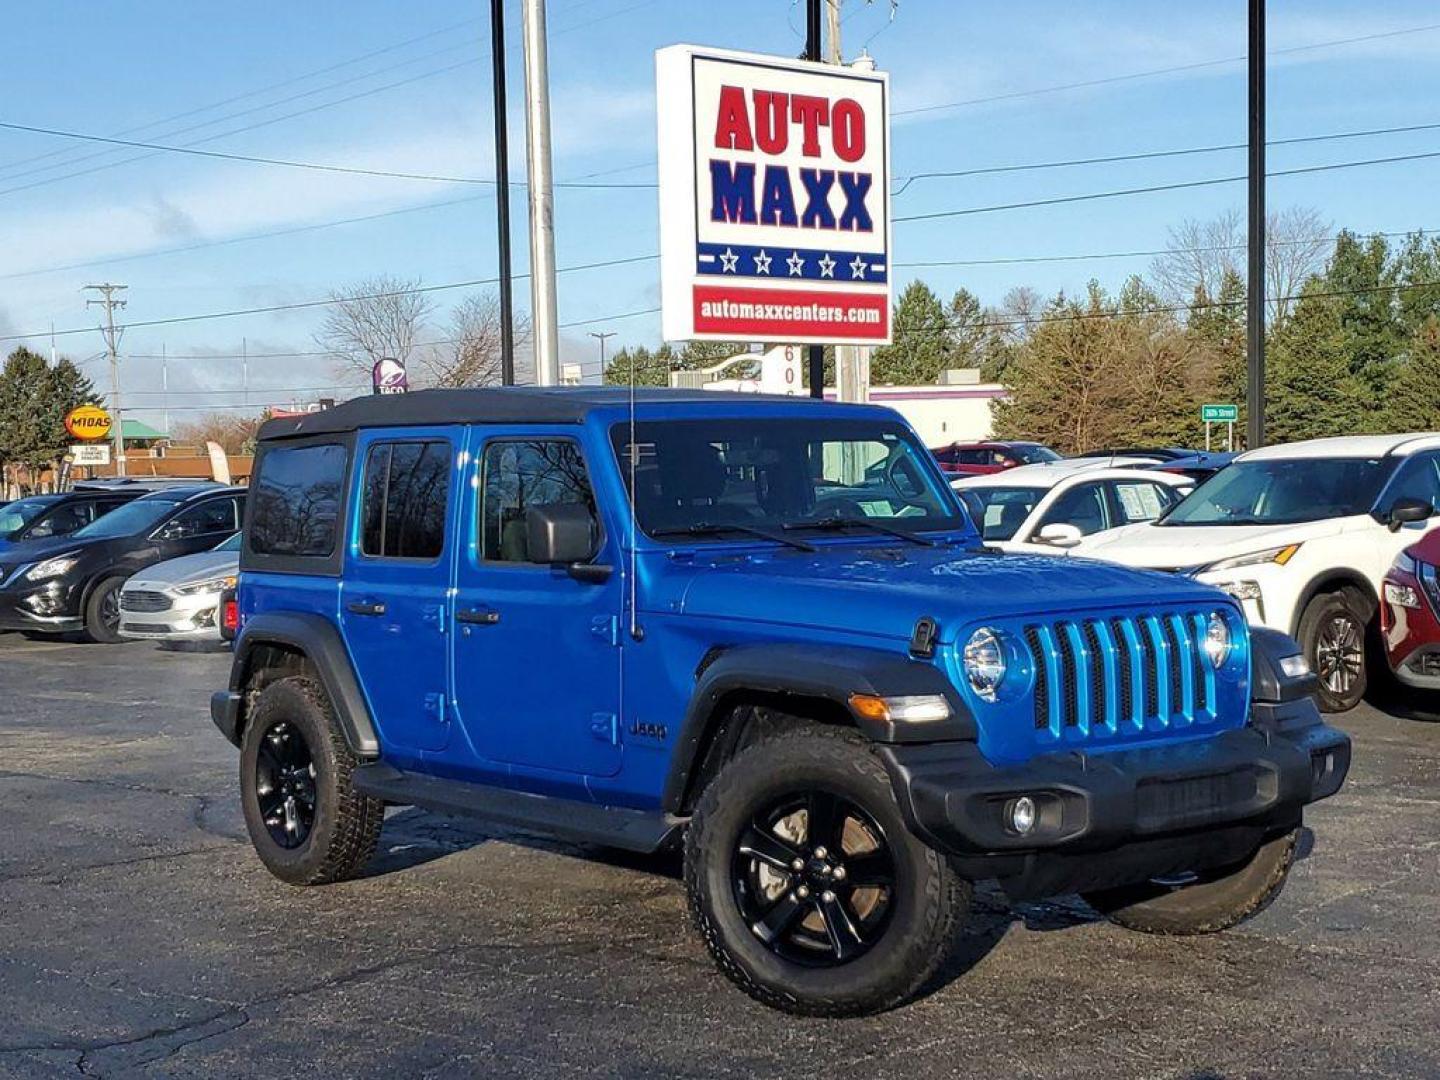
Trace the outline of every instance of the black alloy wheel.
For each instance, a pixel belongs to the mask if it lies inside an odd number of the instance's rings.
[[[106,629],[113,632],[118,630],[121,617],[119,590],[113,589],[105,592],[102,596],[99,611],[101,622]]]
[[[773,953],[789,961],[810,967],[833,967],[849,963],[867,952],[885,934],[893,907],[897,868],[881,825],[857,804],[833,792],[813,790],[776,800],[756,814],[737,840],[732,863],[733,889],[742,916],[754,935]]]
[[[256,796],[263,822],[273,841],[282,848],[292,850],[304,844],[314,826],[317,802],[315,764],[309,747],[300,731],[288,721],[281,720],[274,723],[264,732],[257,753],[255,783]]]

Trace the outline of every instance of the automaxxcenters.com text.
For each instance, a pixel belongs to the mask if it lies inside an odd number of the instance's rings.
[[[884,313],[861,307],[844,307],[815,304],[801,305],[738,303],[726,300],[701,303],[701,314],[707,318],[778,321],[801,321],[842,323],[879,324]]]
[[[817,294],[814,290],[760,289],[696,285],[694,291],[694,324],[697,331],[703,333],[748,335],[780,341],[790,336],[806,338],[830,336],[839,338],[883,341],[887,337],[889,310],[884,293],[863,293]]]

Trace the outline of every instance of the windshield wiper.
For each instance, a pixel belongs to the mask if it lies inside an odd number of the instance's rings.
[[[922,546],[936,546],[937,541],[867,518],[858,518],[831,516],[822,518],[787,522],[781,526],[783,530],[788,531],[803,529],[814,529],[834,531],[849,527],[867,528],[880,533],[909,541]]]
[[[813,552],[817,550],[815,546],[804,541],[746,525],[729,523],[713,523],[700,522],[687,526],[675,527],[652,530],[650,535],[657,538],[672,536],[689,536],[693,537],[716,536],[728,533],[739,533],[792,547],[807,552]]]

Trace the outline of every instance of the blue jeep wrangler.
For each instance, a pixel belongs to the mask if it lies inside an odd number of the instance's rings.
[[[987,551],[925,447],[891,410],[790,398],[597,388],[433,391],[356,400],[329,411],[265,424],[247,513],[233,674],[211,705],[215,724],[239,748],[243,813],[261,861],[284,882],[322,884],[357,875],[375,850],[387,804],[471,813],[510,827],[647,853],[681,845],[693,918],[722,971],[758,1000],[793,1012],[839,1016],[889,1008],[918,993],[945,960],[966,919],[974,882],[995,880],[1016,899],[1075,892],[1123,927],[1171,935],[1225,930],[1259,911],[1280,892],[1295,856],[1304,805],[1337,792],[1349,768],[1350,742],[1316,713],[1312,677],[1291,638],[1247,626],[1231,598],[1181,576]]]

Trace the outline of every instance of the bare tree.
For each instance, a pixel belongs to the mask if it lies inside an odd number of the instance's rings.
[[[1188,220],[1169,231],[1167,251],[1153,260],[1150,272],[1169,301],[1185,304],[1200,295],[1212,299],[1219,296],[1224,279],[1230,274],[1245,279],[1247,231],[1244,212],[1233,208],[1207,221]],[[1322,269],[1331,240],[1331,226],[1312,208],[1292,207],[1268,212],[1266,228],[1266,289],[1268,316],[1273,324],[1284,323],[1292,309],[1294,296],[1307,278]]]
[[[325,318],[316,336],[317,343],[334,357],[340,370],[368,375],[377,361],[388,356],[409,365],[424,326],[434,311],[434,304],[427,294],[419,292],[420,281],[381,275],[363,281],[345,290],[332,293]]]
[[[177,445],[202,447],[209,442],[217,442],[227,454],[240,454],[252,447],[257,433],[266,416],[237,416],[214,412],[177,425],[173,434],[173,440]]]
[[[450,387],[479,387],[500,385],[502,372],[501,343],[501,316],[498,299],[494,294],[478,294],[467,297],[453,309],[450,316],[448,341],[431,349],[417,351],[414,363],[417,381],[427,386]],[[521,364],[518,347],[529,338],[529,320],[522,315],[517,317],[514,329],[518,368]],[[517,369],[517,381],[528,381]]]

